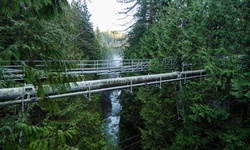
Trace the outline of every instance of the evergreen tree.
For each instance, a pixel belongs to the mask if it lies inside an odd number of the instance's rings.
[[[72,40],[78,48],[82,50],[83,54],[84,57],[88,59],[99,59],[101,58],[100,53],[100,51],[96,45],[98,45],[97,40],[96,40],[92,25],[90,22],[90,14],[87,7],[86,1],[85,0],[82,4],[81,0],[79,0],[75,2],[72,2],[73,12],[72,16],[73,18],[77,18],[79,19],[74,19],[74,25],[76,29],[76,38],[75,36]]]
[[[89,21],[89,15],[86,7],[80,3],[76,3],[71,7],[61,6],[61,1],[53,1],[50,5],[57,7],[54,3],[59,4],[65,12],[64,14],[52,16],[49,20],[47,16],[39,15],[40,12],[45,11],[45,6],[51,6],[43,1],[37,1],[41,8],[37,10],[33,10],[33,1],[25,1],[28,10],[23,14],[17,7],[16,13],[12,14],[1,15],[0,20],[0,62],[5,61],[11,62],[21,60],[30,60],[30,63],[24,64],[25,70],[25,82],[39,87],[37,96],[44,96],[42,85],[47,84],[57,88],[63,83],[67,83],[72,79],[59,73],[65,71],[65,67],[72,66],[60,61],[66,59],[77,59],[98,58],[101,56],[91,56],[98,53],[99,49],[94,49],[91,47],[98,47],[91,24]],[[92,97],[92,102],[82,101],[82,97],[75,97],[54,101],[44,98],[41,102],[37,103],[27,104],[28,107],[21,112],[20,105],[0,107],[0,116],[1,120],[0,125],[0,149],[100,149],[105,145],[102,133],[102,121],[99,102],[98,95]],[[44,60],[46,67],[44,70],[38,70],[31,61],[38,59]],[[5,72],[0,72],[1,81],[0,86],[8,87],[13,86],[11,81],[6,83],[2,75]],[[47,78],[43,80],[36,78],[44,75],[52,75],[52,78]],[[51,70],[57,69],[58,74],[52,74]],[[57,60],[54,64],[46,60]],[[88,40],[84,43],[80,42],[83,40]],[[15,86],[21,86],[17,82]],[[13,6],[16,4],[13,1]],[[23,3],[18,1],[21,5]]]
[[[128,39],[127,43],[128,47],[126,51],[125,52],[125,57],[132,58],[142,58],[142,56],[136,51],[140,49],[140,41],[144,34],[146,34],[146,31],[150,28],[154,21],[156,21],[158,16],[162,11],[162,6],[166,6],[167,5],[167,1],[161,0],[128,0],[122,1],[118,0],[118,2],[125,3],[133,3],[133,5],[132,6],[127,8],[124,12],[120,12],[128,15],[134,11],[135,11],[134,16],[133,22],[136,22],[128,28]]]
[[[249,1],[218,1],[210,0],[206,1],[200,0],[194,1],[173,1],[168,4],[153,22],[149,29],[147,29],[137,42],[136,48],[130,47],[126,51],[129,56],[135,56],[145,58],[151,58],[160,59],[173,56],[177,59],[177,65],[176,70],[180,71],[182,62],[193,64],[192,69],[199,69],[205,68],[209,76],[206,80],[196,81],[188,81],[177,94],[177,98],[181,100],[182,106],[181,116],[183,120],[182,126],[174,126],[175,136],[169,137],[164,137],[164,133],[151,131],[156,127],[148,123],[159,115],[153,117],[149,117],[143,113],[143,108],[146,108],[147,112],[154,112],[155,115],[161,109],[162,105],[152,108],[146,107],[148,103],[156,102],[153,100],[148,100],[146,104],[142,104],[139,108],[140,116],[136,115],[143,120],[144,125],[140,124],[136,128],[140,128],[142,141],[141,144],[142,149],[163,149],[167,148],[178,149],[248,149],[249,131],[249,78],[246,78],[249,74],[249,36]],[[154,139],[154,137],[163,137],[166,141],[160,144],[156,147],[152,144],[159,142],[159,139]],[[169,97],[168,102],[173,105],[176,98],[174,95]],[[148,94],[148,92],[136,93],[137,97],[142,97]],[[155,94],[160,95],[161,91]],[[151,132],[153,135],[146,135]],[[167,141],[171,141],[168,146]],[[131,100],[134,102],[137,98]]]
[[[43,17],[50,18],[58,14],[63,12],[63,7],[68,4],[67,0],[37,0],[35,1],[29,0],[15,1],[1,0],[0,5],[0,14],[3,14],[8,17],[12,17],[18,14],[26,16],[27,15],[31,15],[29,14],[35,15],[38,17]]]

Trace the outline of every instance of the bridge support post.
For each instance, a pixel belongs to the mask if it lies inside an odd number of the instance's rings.
[[[159,84],[156,84],[156,87],[160,89],[162,88],[162,77],[160,75]]]
[[[31,95],[31,93],[33,89],[26,86],[26,83],[24,83],[24,87],[22,89],[22,94],[21,99],[22,97],[21,107],[21,111],[23,118],[23,122],[25,122],[27,118],[28,108],[28,103],[26,103],[25,104],[24,99],[30,99]],[[21,144],[23,140],[23,132],[21,129],[19,136],[19,144]],[[17,99],[19,98],[18,96]]]
[[[182,88],[182,81],[183,80],[179,80],[179,86],[178,91],[175,83],[175,86],[176,98],[177,96],[176,101],[177,113],[178,119],[182,119],[181,114],[181,110],[184,110],[184,106],[182,96],[181,98]],[[182,77],[183,76],[179,73],[177,77],[178,78],[180,78],[181,79]]]
[[[160,80],[159,87],[161,90],[162,78],[160,75]]]
[[[88,87],[88,93],[87,94],[83,94],[87,100],[91,101],[92,100],[91,97],[91,87],[90,89],[91,86],[89,82]]]
[[[131,67],[132,65],[132,71],[133,73],[134,69],[133,63],[134,64],[132,59],[131,63],[132,63]]]
[[[132,80],[130,80],[130,93],[133,93],[132,88]]]

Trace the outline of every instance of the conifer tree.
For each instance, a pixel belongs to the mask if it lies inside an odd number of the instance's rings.
[[[0,3],[0,14],[3,14],[8,17],[12,17],[18,14],[24,15],[24,16],[32,14],[32,15],[36,15],[38,17],[43,17],[50,18],[58,14],[63,12],[63,7],[68,4],[67,0],[38,0],[34,1],[30,0],[14,1],[2,0]]]
[[[63,72],[68,65],[59,60],[68,59],[76,59],[97,58],[100,56],[90,56],[98,52],[99,49],[91,49],[98,46],[95,41],[91,24],[89,21],[89,14],[81,5],[75,4],[74,7],[68,7],[61,5],[61,1],[39,1],[35,2],[39,8],[33,8],[33,1],[17,1],[21,5],[25,3],[26,12],[20,12],[22,8],[16,8],[13,14],[6,13],[0,17],[0,63],[3,61],[9,61],[28,60],[32,61],[37,59],[41,59],[45,61],[50,60],[58,60],[54,64],[47,62],[46,67],[50,70],[38,70],[31,64],[25,64],[25,82],[40,87],[44,84],[50,84],[55,87],[68,82],[70,78],[64,78],[59,74],[51,74],[54,78],[45,78],[45,80],[41,80],[37,77],[50,74],[51,68],[59,72]],[[0,125],[0,149],[94,149],[101,149],[105,143],[101,132],[102,126],[100,107],[98,95],[92,97],[92,103],[88,102],[82,97],[75,97],[53,101],[46,98],[41,102],[28,104],[23,113],[20,105],[0,107],[0,116],[1,120]],[[20,86],[20,83],[5,82],[0,67],[1,87]],[[46,10],[50,7],[60,7],[66,12],[57,16],[56,8],[52,8],[53,14]],[[81,40],[88,40],[87,43],[80,43]],[[81,31],[81,35],[79,36],[77,31]],[[1,13],[3,5],[0,5]],[[44,96],[42,93],[36,96]],[[16,2],[12,2],[14,7]],[[41,14],[44,10],[46,14]],[[38,92],[42,92],[42,87]]]
[[[183,104],[181,116],[184,122],[178,121],[182,126],[173,126],[175,133],[170,139],[160,132],[152,133],[152,129],[156,129],[154,125],[150,125],[151,120],[142,108],[146,108],[147,112],[153,112],[155,115],[162,105],[152,108],[146,107],[148,103],[154,103],[158,102],[153,98],[145,104],[140,105],[137,109],[140,113],[136,116],[143,120],[144,127],[141,123],[135,127],[140,129],[142,138],[141,147],[145,149],[167,149],[182,149],[240,149],[249,148],[248,140],[249,128],[249,79],[245,77],[249,76],[249,44],[247,44],[249,40],[249,1],[220,1],[210,0],[206,1],[200,0],[194,1],[171,1],[163,10],[154,21],[149,29],[147,29],[137,42],[135,50],[131,45],[126,52],[130,56],[135,56],[145,58],[150,58],[161,59],[170,56],[177,58],[177,65],[176,70],[180,71],[182,62],[193,64],[192,69],[206,69],[209,76],[206,80],[188,81],[176,95],[169,96],[169,102],[173,105],[175,99],[180,99]],[[152,144],[160,141],[153,138],[161,136],[173,142],[160,144],[155,148]],[[149,91],[135,94],[141,98],[140,102],[147,98],[143,98]],[[137,97],[130,101],[138,101]],[[152,120],[158,116],[156,114]]]

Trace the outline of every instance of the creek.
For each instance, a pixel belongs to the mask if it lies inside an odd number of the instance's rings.
[[[121,93],[121,90],[113,90],[115,91],[111,91],[103,93],[102,103],[104,103],[104,113],[105,117],[104,130],[105,135],[107,135],[107,145],[110,146],[110,145],[113,147],[117,149],[119,144],[119,130],[120,116],[120,112],[122,108],[119,101],[120,101],[119,97]],[[122,65],[122,59],[119,55],[115,54],[113,56],[113,60],[115,60],[113,66],[117,67],[121,65]],[[110,73],[109,78],[112,78],[119,77],[119,74],[111,74]]]

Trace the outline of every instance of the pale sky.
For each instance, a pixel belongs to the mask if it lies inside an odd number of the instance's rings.
[[[106,30],[113,31],[117,31],[122,32],[129,26],[121,26],[132,20],[132,17],[131,17],[124,19],[120,19],[125,17],[123,16],[125,15],[118,14],[119,11],[124,11],[122,10],[128,6],[128,5],[115,2],[117,1],[115,0],[87,0],[88,4],[88,8],[90,13],[91,13],[91,22],[93,25],[94,30],[95,30],[97,26],[101,31],[108,31]],[[68,0],[69,2],[73,0]]]
[[[126,6],[125,4],[117,3],[116,0],[91,0],[91,3],[88,4],[88,7],[91,14],[91,21],[93,24],[94,26],[94,30],[97,26],[101,31],[107,31],[107,30],[111,31],[115,30],[117,31],[124,30],[129,26],[120,26],[125,24],[131,20],[131,17],[126,19],[120,19],[125,17],[123,16],[125,15],[119,14],[117,13],[127,7]]]

